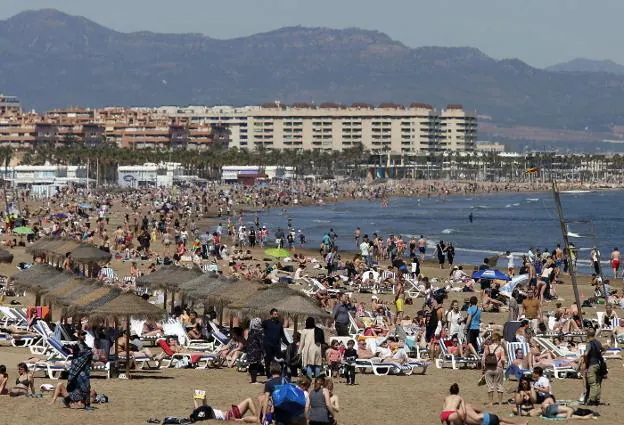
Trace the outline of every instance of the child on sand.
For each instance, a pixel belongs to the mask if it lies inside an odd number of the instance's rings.
[[[450,385],[449,394],[445,399],[443,409],[440,415],[440,419],[443,425],[462,425],[466,416],[466,412],[465,403],[462,397],[459,396],[459,387],[457,383]]]

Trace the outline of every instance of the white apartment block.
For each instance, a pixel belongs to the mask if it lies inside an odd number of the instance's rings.
[[[318,149],[327,151],[348,149],[361,144],[365,149],[373,152],[413,154],[436,151],[475,151],[477,136],[477,113],[466,112],[460,105],[450,105],[440,111],[426,104],[413,104],[407,107],[395,104],[383,104],[378,107],[364,104],[345,106],[334,104],[322,104],[318,106],[303,104],[284,106],[277,103],[268,105],[241,107],[218,106],[212,107],[191,106],[182,108],[169,106],[154,109],[157,114],[173,117],[185,118],[198,123],[208,123],[228,128],[230,132],[230,147],[244,148],[252,150],[259,148],[305,150]]]

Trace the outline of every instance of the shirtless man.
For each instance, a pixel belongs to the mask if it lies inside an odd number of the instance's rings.
[[[610,262],[613,271],[614,279],[617,279],[620,263],[620,253],[618,247],[615,247],[611,253]]]
[[[466,406],[463,398],[459,396],[459,385],[455,383],[450,386],[449,394],[445,399],[443,408],[440,417],[442,424],[447,425],[462,425],[466,417]]]
[[[426,246],[427,241],[425,237],[422,235],[420,235],[420,239],[418,241],[418,251],[419,249],[421,263],[423,262],[425,258]]]
[[[509,421],[508,419],[501,418],[494,414],[480,409],[473,406],[469,404],[466,404],[465,409],[466,413],[465,422],[466,425],[525,425],[529,422],[523,422],[521,423]]]

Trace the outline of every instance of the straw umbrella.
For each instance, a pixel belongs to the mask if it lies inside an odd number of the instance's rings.
[[[232,309],[240,309],[252,314],[264,315],[273,308],[294,318],[294,329],[296,332],[299,317],[306,317],[310,316],[322,319],[328,319],[330,316],[316,301],[301,292],[284,285],[275,285],[268,288],[258,291],[256,295],[244,303],[236,303],[229,306]]]
[[[13,260],[14,257],[13,254],[6,250],[2,249],[0,249],[0,262],[4,263],[8,263],[10,264]]]
[[[156,319],[160,319],[166,316],[166,311],[149,303],[137,295],[129,293],[125,293],[96,308],[91,311],[90,316],[105,318],[112,318],[117,319],[124,316],[126,320],[126,329],[127,333],[126,338],[126,374],[129,378],[130,368],[130,356],[129,347],[130,325],[130,316],[141,318]]]
[[[146,286],[152,289],[162,289],[165,293],[163,305],[166,311],[167,297],[167,289],[172,292],[171,310],[173,311],[175,300],[175,291],[178,290],[179,286],[184,283],[199,277],[202,275],[202,271],[196,267],[192,268],[188,268],[177,266],[164,266],[152,273],[142,276],[137,279],[137,285]]]
[[[111,260],[112,256],[110,252],[105,251],[95,246],[84,243],[70,251],[72,259],[78,263],[85,264],[89,269],[89,274],[90,276],[93,269],[93,265],[97,264],[97,265],[106,263]]]
[[[12,276],[13,283],[18,290],[23,290],[34,293],[36,298],[36,304],[39,305],[42,294],[50,290],[59,283],[63,282],[74,277],[71,273],[64,273],[53,267],[42,264],[36,264],[28,269],[19,272]]]

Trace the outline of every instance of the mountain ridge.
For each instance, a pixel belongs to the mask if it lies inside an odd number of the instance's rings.
[[[516,58],[496,60],[474,47],[409,47],[381,32],[354,28],[344,29],[292,26],[244,37],[222,40],[196,33],[168,34],[141,31],[126,33],[115,31],[82,17],[71,16],[52,9],[22,13],[0,22],[0,91],[20,97],[26,107],[43,110],[74,105],[94,107],[111,106],[146,106],[202,104],[260,104],[278,99],[283,103],[362,102],[377,104],[389,101],[406,104],[420,102],[442,107],[448,104],[463,104],[466,108],[492,117],[493,121],[502,126],[527,125],[555,128],[606,131],[616,124],[624,124],[624,105],[624,77],[610,74],[556,72],[535,68]]]
[[[599,60],[595,60],[583,58],[576,58],[569,61],[556,64],[545,68],[548,70],[559,72],[596,72],[609,73],[621,75],[624,75],[624,65],[618,63],[609,59]]]

